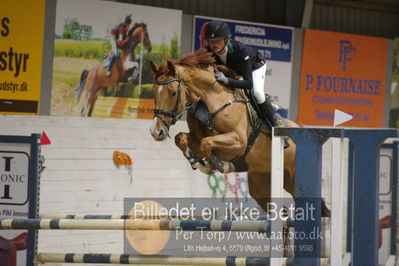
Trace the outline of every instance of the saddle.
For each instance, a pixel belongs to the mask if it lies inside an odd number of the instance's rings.
[[[266,133],[270,133],[272,128],[272,124],[269,120],[265,121],[262,118],[261,112],[256,104],[251,91],[246,91],[239,89],[239,91],[244,98],[247,99],[247,110],[250,117],[251,122],[253,126],[259,127],[262,131]],[[276,113],[276,116],[283,121],[284,127],[288,127],[287,123],[277,111],[280,109],[280,106],[274,103],[272,103]],[[269,97],[269,95],[265,93],[265,97]]]
[[[9,266],[13,266],[17,265],[17,252],[15,251],[21,250],[25,250],[27,247],[28,233],[24,232],[12,239],[7,239],[3,237],[0,236],[0,265]]]
[[[205,103],[200,100],[197,100],[189,107],[187,111],[192,114],[195,119],[199,121],[201,125],[212,131],[213,127],[213,120],[216,115],[224,108],[232,103],[232,101],[220,107],[218,110],[211,114],[208,109]],[[236,89],[242,98],[241,102],[245,102],[247,107],[247,111],[249,115],[253,127],[256,127],[265,132],[269,133],[272,128],[270,121],[264,121],[261,117],[259,109],[252,99],[250,101],[251,95],[248,96],[242,89]],[[276,110],[276,115],[282,120],[284,125],[288,127],[287,123],[277,111],[281,108],[276,104],[273,105]]]
[[[237,172],[243,172],[249,170],[245,162],[245,157],[250,150],[255,140],[260,132],[264,132],[266,134],[270,134],[272,129],[271,123],[260,118],[260,111],[255,109],[253,102],[249,100],[249,98],[242,89],[236,89],[241,96],[241,100],[230,101],[218,108],[215,112],[211,113],[209,112],[208,108],[204,102],[200,100],[195,101],[187,110],[200,124],[203,127],[207,128],[211,133],[214,128],[213,124],[213,120],[217,114],[227,106],[235,102],[244,102],[247,107],[247,111],[251,120],[252,128],[247,140],[247,146],[243,155],[234,159],[231,161],[234,165]],[[217,157],[213,155],[211,159],[216,168],[221,172],[223,172],[220,161]],[[286,122],[283,119],[285,126],[287,126]],[[277,112],[276,115],[280,116]]]

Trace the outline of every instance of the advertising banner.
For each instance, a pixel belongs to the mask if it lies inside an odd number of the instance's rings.
[[[299,100],[298,123],[305,125],[314,125],[333,126],[334,110],[338,109],[353,116],[353,119],[344,126],[365,127],[383,127],[385,83],[386,76],[388,40],[381,38],[348,34],[314,30],[305,30],[302,59]]]
[[[38,114],[39,108],[41,86],[42,58],[44,26],[45,6],[45,0],[32,1],[26,0],[2,0],[0,4],[0,110],[0,114]]]
[[[130,118],[153,118],[154,101],[151,90],[153,82],[153,74],[148,61],[158,64],[164,63],[164,59],[169,58],[179,59],[180,55],[180,39],[182,12],[177,10],[158,8],[128,4],[123,4],[107,1],[89,0],[85,1],[73,0],[58,0],[57,4],[52,88],[51,115],[84,116]]]
[[[38,188],[37,184],[38,176],[37,162],[39,155],[39,140],[40,135],[36,134],[29,136],[0,136],[0,219],[21,219],[36,218],[37,214],[38,198]],[[0,230],[0,265],[4,266],[17,265],[33,265],[33,261],[35,256],[37,239],[35,230],[24,230]]]
[[[395,217],[392,212],[393,199],[396,199],[395,192],[395,188],[393,178],[393,174],[398,172],[393,170],[393,168],[398,166],[394,160],[397,149],[393,148],[395,144],[386,144],[382,145],[380,157],[380,164],[379,187],[379,231],[379,265],[385,265],[392,251],[391,246],[396,242],[392,242],[392,235],[391,220]]]
[[[395,38],[394,40],[393,59],[393,71],[391,89],[391,103],[390,114],[389,125],[390,127],[399,128],[399,38]]]
[[[218,19],[226,22],[230,27],[232,34],[232,38],[258,50],[267,63],[267,69],[265,85],[265,92],[273,97],[274,102],[282,106],[283,110],[282,115],[286,117],[288,112],[290,100],[291,77],[292,69],[292,54],[293,32],[293,28],[287,27],[230,20]],[[203,27],[205,23],[215,19],[214,18],[195,16],[194,19],[193,49],[196,50],[206,45],[203,34]]]

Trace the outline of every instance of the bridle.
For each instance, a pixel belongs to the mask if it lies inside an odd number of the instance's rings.
[[[159,109],[154,109],[154,117],[156,117],[160,119],[164,124],[167,128],[169,131],[170,126],[174,125],[183,115],[184,111],[177,115],[177,111],[179,107],[179,104],[181,96],[181,87],[182,81],[179,77],[175,77],[168,80],[162,81],[156,81],[155,83],[158,85],[165,85],[175,81],[178,82],[178,90],[177,95],[176,102],[172,111],[170,111]],[[164,115],[168,116],[172,118],[171,122],[167,121],[159,115]]]

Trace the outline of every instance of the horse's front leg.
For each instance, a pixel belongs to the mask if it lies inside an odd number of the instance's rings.
[[[240,157],[245,152],[246,144],[246,138],[237,133],[233,131],[228,133],[212,136],[206,137],[201,140],[200,147],[200,154],[208,160],[211,161],[218,170],[224,173],[226,173],[234,171],[233,164],[228,162],[237,157]],[[222,160],[222,162],[219,161]]]
[[[211,169],[211,168],[208,162],[204,160],[196,154],[199,149],[199,142],[192,135],[191,137],[189,133],[179,132],[175,137],[175,143],[177,147],[181,150],[191,165],[191,166],[194,170],[198,169],[202,172],[206,174],[210,174],[214,172],[215,169]]]

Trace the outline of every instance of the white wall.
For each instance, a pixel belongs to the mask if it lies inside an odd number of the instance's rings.
[[[210,197],[215,194],[208,184],[208,177],[198,171],[193,171],[179,150],[175,147],[173,138],[179,131],[187,131],[185,122],[178,122],[171,130],[172,139],[162,142],[155,142],[149,132],[152,121],[141,119],[124,119],[35,116],[0,116],[0,135],[28,135],[45,131],[52,143],[41,148],[45,159],[45,169],[41,176],[40,187],[40,214],[106,214],[123,215],[123,198],[128,197]],[[51,231],[41,230],[39,234],[39,252],[118,253],[123,253],[123,231]],[[323,147],[323,194],[330,206],[331,158],[331,144],[329,140]],[[119,169],[113,164],[112,157],[114,150],[125,152],[133,159],[133,181],[131,185],[129,172],[126,168]],[[215,195],[221,199],[220,191],[227,187],[227,197],[235,197],[231,187],[235,185],[235,174],[230,174],[227,181],[223,182],[223,178]],[[246,179],[246,175],[242,172],[238,177]],[[244,196],[238,192],[238,197]],[[244,184],[243,191],[247,189]]]
[[[42,154],[45,158],[45,169],[41,176],[40,185],[40,204],[39,213],[44,214],[106,214],[123,215],[123,198],[131,197],[212,197],[213,193],[208,184],[208,177],[198,171],[193,171],[181,152],[175,146],[173,137],[180,131],[186,131],[186,122],[179,122],[170,130],[172,138],[162,142],[155,142],[148,131],[153,120],[135,119],[88,118],[71,117],[29,116],[8,116],[0,116],[0,135],[28,135],[45,131],[52,143],[41,148]],[[51,231],[41,230],[39,234],[39,252],[66,252],[123,253],[123,231]],[[133,160],[133,181],[131,185],[129,172],[126,168],[119,169],[113,164],[112,155],[115,150],[126,152]],[[234,197],[233,193],[228,189],[227,197]],[[234,185],[234,177],[233,173],[229,178]],[[221,193],[215,193],[219,199]],[[244,179],[246,174],[240,174]]]

